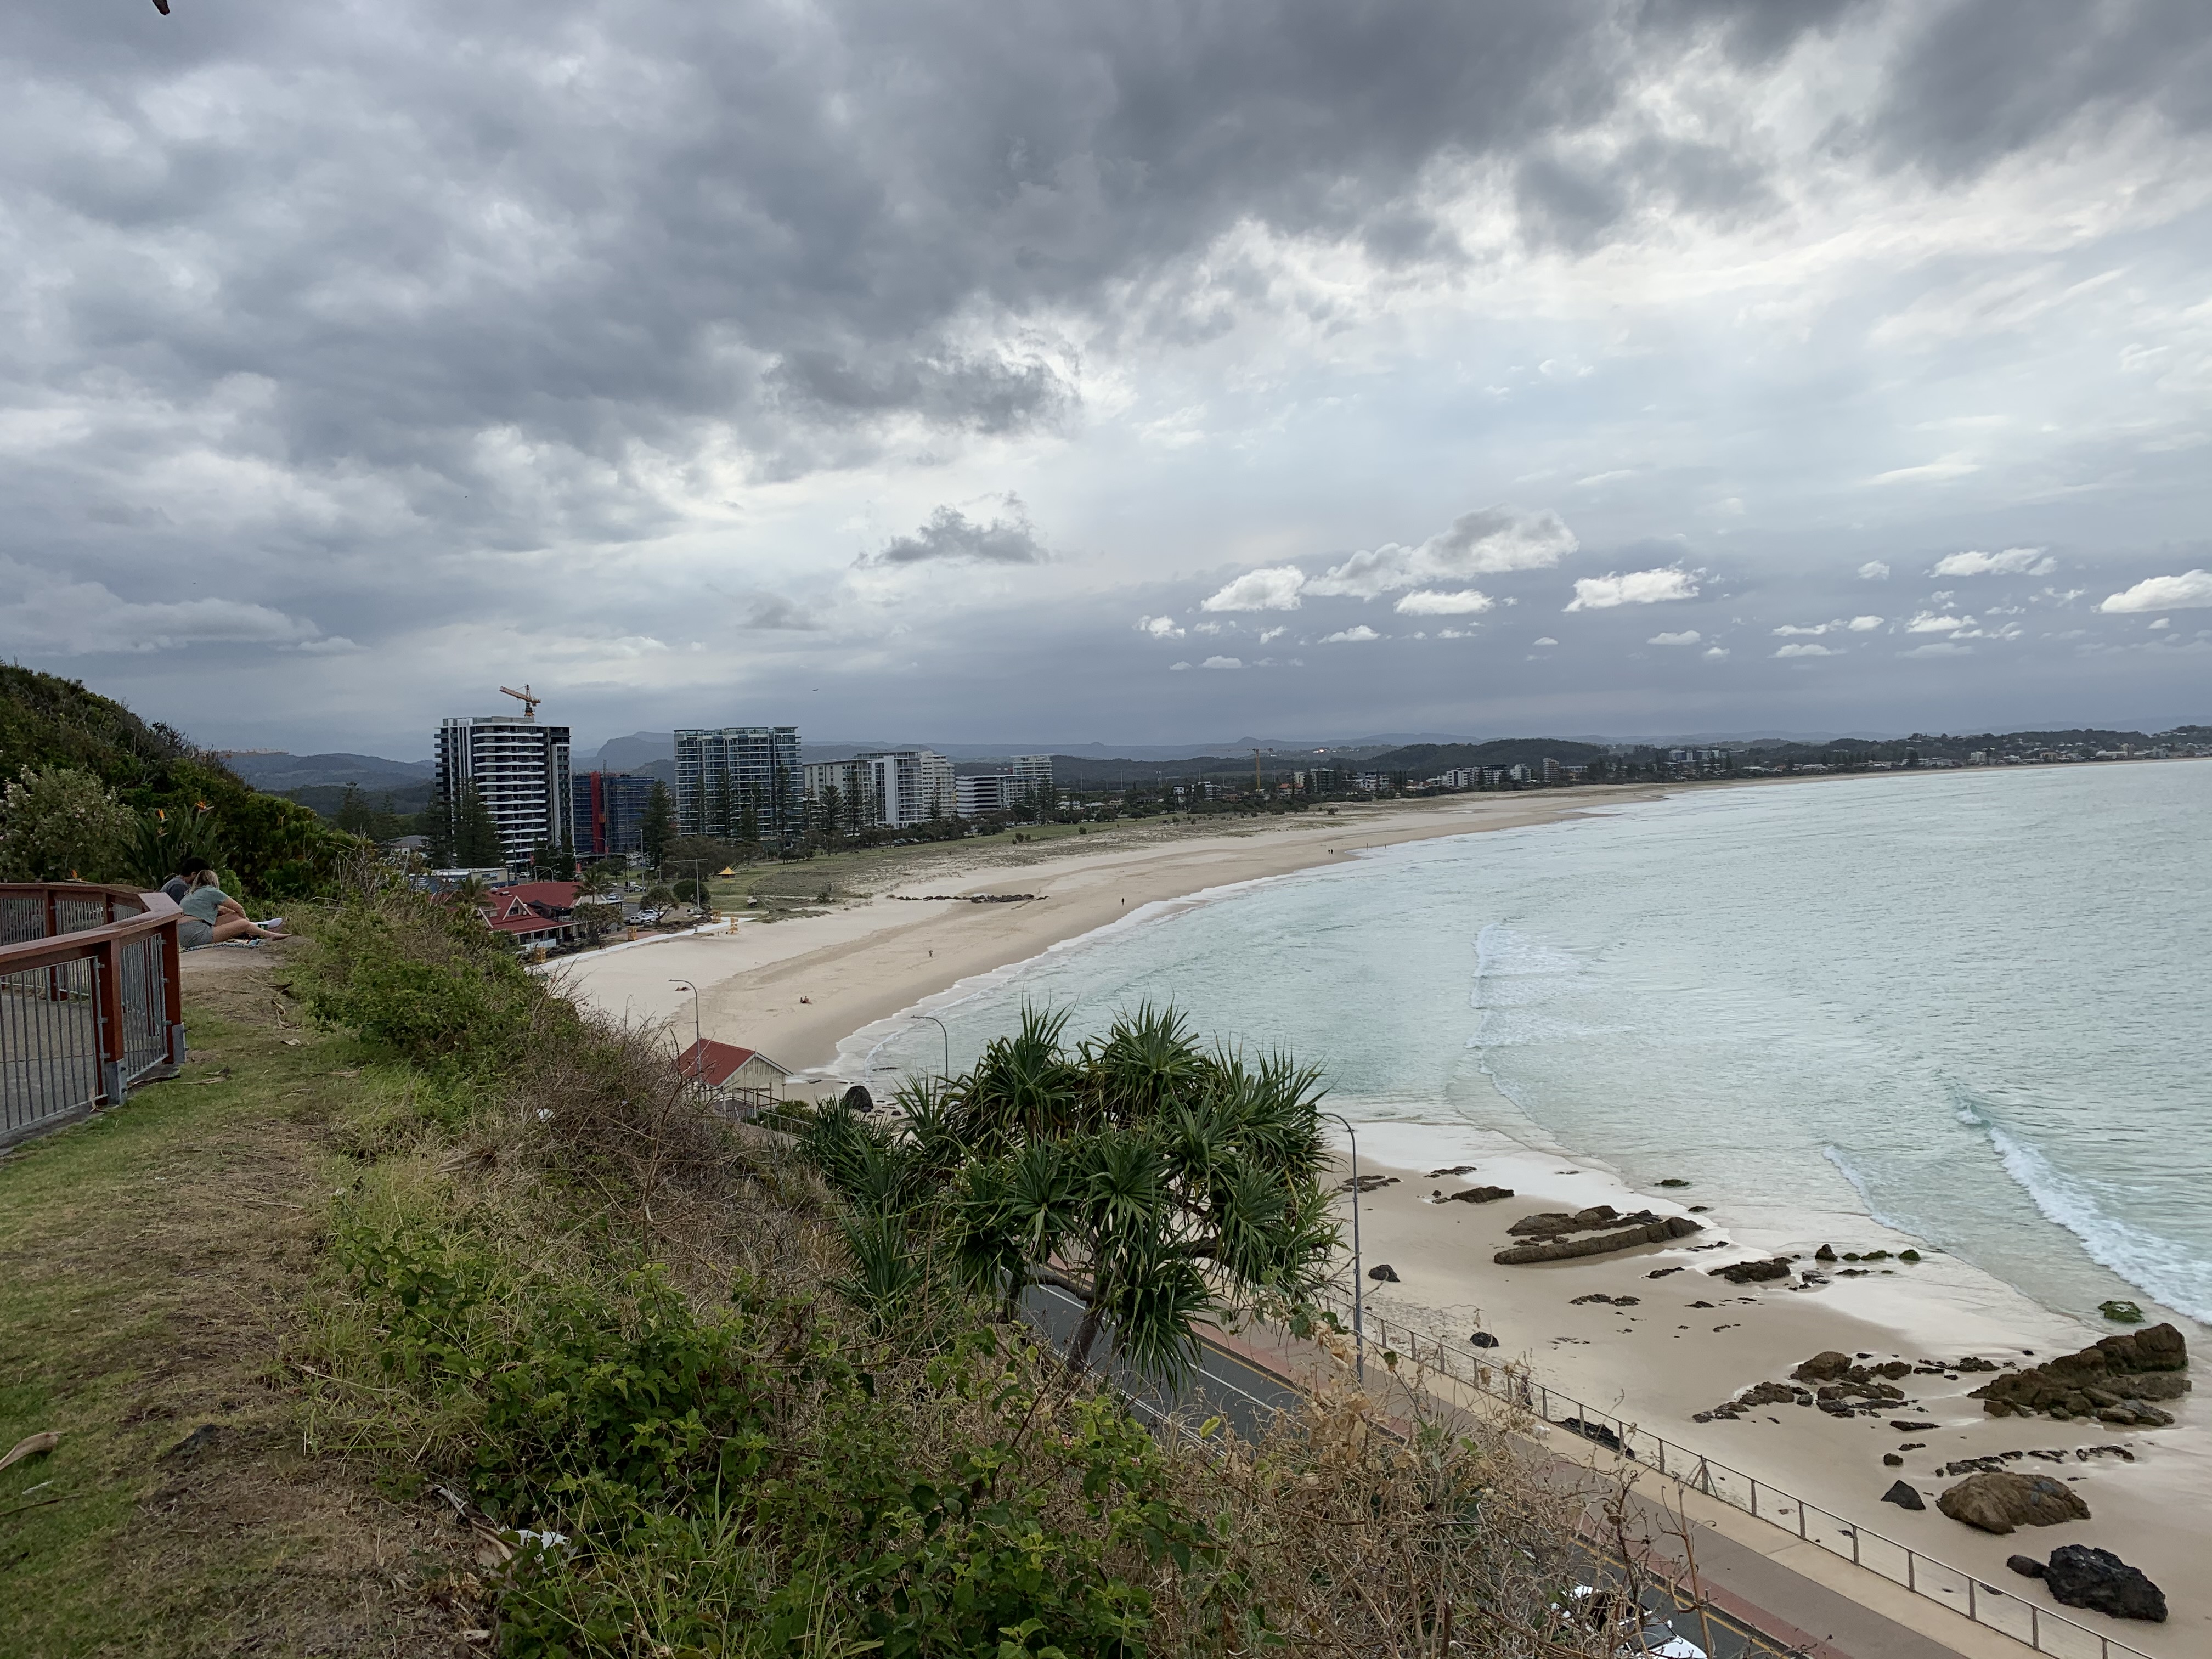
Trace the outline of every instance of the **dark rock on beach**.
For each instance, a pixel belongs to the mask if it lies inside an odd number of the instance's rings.
[[[1661,1243],[1694,1235],[1699,1224],[1682,1217],[1651,1219],[1643,1224],[1578,1239],[1554,1237],[1547,1242],[1510,1247],[1495,1254],[1492,1261],[1500,1265],[1528,1264],[1607,1254],[1647,1243]]]
[[[1881,1501],[1894,1504],[1903,1509],[1914,1511],[1924,1510],[1926,1504],[1920,1493],[1906,1481],[1900,1480],[1894,1482],[1884,1494]]]
[[[1814,1260],[1824,1262],[1835,1262],[1838,1258],[1832,1244],[1824,1243],[1814,1252]]]
[[[2007,1471],[1976,1474],[1938,1496],[1937,1507],[1947,1516],[1989,1533],[2002,1535],[2022,1525],[2043,1526],[2092,1518],[2087,1503],[2070,1486],[2049,1476]]]
[[[1710,1274],[1722,1278],[1729,1283],[1740,1285],[1771,1281],[1788,1278],[1793,1270],[1789,1259],[1778,1257],[1768,1261],[1736,1263],[1709,1270]]]
[[[1427,1172],[1428,1177],[1432,1179],[1448,1176],[1455,1176],[1474,1172],[1477,1166],[1463,1164],[1443,1169],[1435,1170]]]
[[[2089,1347],[2028,1369],[2000,1375],[1969,1396],[1984,1401],[1984,1411],[1993,1416],[2047,1414],[2060,1419],[2092,1418],[2117,1425],[2166,1426],[2174,1420],[2170,1413],[2151,1401],[2177,1399],[2191,1389],[2185,1337],[2172,1324],[2164,1323],[2134,1332],[2106,1337]]]
[[[1368,1277],[1372,1280],[1387,1283],[1400,1283],[1400,1277],[1389,1264],[1379,1264],[1368,1271]]]
[[[2010,1571],[2025,1577],[2042,1579],[2046,1571],[2045,1564],[2033,1557],[2014,1553],[2007,1558],[2006,1565]]]
[[[1476,1204],[1488,1203],[1515,1196],[1514,1189],[1494,1186],[1479,1186],[1446,1195],[1443,1201]]]
[[[1493,1334],[1484,1331],[1479,1331],[1473,1334],[1469,1340],[1471,1346],[1480,1349],[1492,1349],[1499,1346],[1498,1339]]]
[[[2165,1622],[2168,1607],[2161,1589],[2143,1573],[2110,1552],[2093,1547],[2069,1544],[2054,1550],[2042,1575],[2054,1598],[2064,1605],[2089,1608],[2113,1617]]]

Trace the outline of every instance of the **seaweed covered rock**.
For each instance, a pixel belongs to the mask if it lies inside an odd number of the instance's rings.
[[[1552,1237],[1547,1242],[1510,1247],[1495,1253],[1493,1261],[1501,1265],[1528,1264],[1606,1254],[1647,1243],[1661,1243],[1691,1236],[1700,1230],[1698,1224],[1684,1217],[1673,1217],[1581,1238]]]

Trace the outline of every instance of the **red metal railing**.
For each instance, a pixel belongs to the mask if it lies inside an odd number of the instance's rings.
[[[137,1083],[173,1073],[185,1058],[179,970],[179,908],[165,894],[86,883],[0,884],[0,1147],[82,1116],[97,1107],[118,1104]]]

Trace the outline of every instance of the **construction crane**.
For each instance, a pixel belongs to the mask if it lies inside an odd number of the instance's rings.
[[[1263,754],[1272,756],[1277,751],[1271,749],[1264,750],[1255,747],[1251,751],[1255,763],[1255,795],[1262,793],[1262,787],[1261,768],[1261,758]]]
[[[522,702],[525,707],[525,720],[534,720],[536,706],[545,699],[533,695],[526,681],[525,687],[520,690],[502,685],[499,690],[504,694]]]

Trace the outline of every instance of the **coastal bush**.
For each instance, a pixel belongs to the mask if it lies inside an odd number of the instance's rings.
[[[1451,1650],[1504,1659],[1610,1650],[1611,1635],[1561,1621],[1571,1501],[1521,1475],[1501,1446],[1398,1397],[1385,1424],[1377,1402],[1341,1382],[1253,1443],[1205,1422],[1160,1435],[1003,1316],[1006,1279],[977,1295],[946,1240],[948,1176],[1002,1170],[1012,1193],[1057,1158],[1061,1129],[1100,1148],[1092,1172],[1127,1171],[1131,1146],[1154,1155],[1212,1112],[1227,1188],[1263,1166],[1309,1173],[1310,1079],[1286,1071],[1262,1089],[1218,1054],[1192,1063],[1172,1020],[1067,1050],[1042,1026],[997,1051],[975,1087],[914,1096],[897,1134],[834,1106],[787,1115],[788,1135],[721,1122],[681,1083],[666,1033],[623,1030],[583,1013],[422,896],[367,887],[337,914],[310,917],[316,951],[296,983],[321,1018],[360,1033],[374,1112],[330,1205],[321,1299],[287,1345],[310,1446],[375,1460],[395,1496],[466,1513],[496,1567],[444,1591],[510,1656],[1141,1656],[1244,1653],[1286,1644],[1340,1652]],[[1186,1238],[1234,1255],[1268,1232],[1241,1237],[1193,1193],[1216,1230]],[[1000,1126],[981,1164],[970,1146],[987,1109]]]
[[[52,768],[41,772],[25,766],[0,794],[0,881],[107,881],[123,875],[125,849],[135,828],[134,818],[94,775],[72,768]]]

